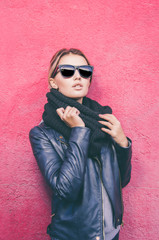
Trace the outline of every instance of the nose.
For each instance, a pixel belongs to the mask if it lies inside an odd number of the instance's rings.
[[[78,69],[76,69],[74,75],[74,79],[81,79],[81,77],[79,73]]]

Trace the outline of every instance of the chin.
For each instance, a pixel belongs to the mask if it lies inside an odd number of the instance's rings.
[[[78,102],[82,103],[83,97],[86,95],[82,96],[84,95],[80,96],[82,95],[78,96],[70,96],[68,97]]]
[[[73,92],[68,93],[64,93],[63,91],[63,95],[65,95],[67,97],[75,100],[78,101],[82,100],[84,96],[85,97],[87,95],[88,91],[82,93],[79,91],[80,92],[71,93]]]

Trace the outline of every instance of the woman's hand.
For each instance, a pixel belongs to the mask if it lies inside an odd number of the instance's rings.
[[[74,107],[67,106],[66,109],[62,108],[58,108],[56,111],[59,116],[64,123],[71,128],[76,127],[85,127],[85,124],[81,118],[80,116],[79,118],[80,111]]]
[[[108,127],[108,129],[103,127],[104,128],[101,128],[102,131],[107,133],[113,138],[116,143],[117,143],[122,147],[127,147],[128,145],[128,141],[125,135],[120,123],[116,117],[114,115],[110,114],[99,114],[99,117],[103,119],[104,120],[106,121],[98,121],[102,124],[107,127]]]

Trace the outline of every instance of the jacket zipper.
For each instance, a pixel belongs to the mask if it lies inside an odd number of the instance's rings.
[[[121,201],[122,207],[122,219],[121,226],[123,227],[124,226],[123,217],[124,208],[123,203],[122,189],[121,184],[121,180],[120,169],[119,171],[120,185]]]
[[[99,165],[100,169],[100,178],[101,182],[102,196],[102,215],[103,229],[103,240],[105,240],[104,226],[104,215],[103,202],[103,187],[102,174],[102,169],[101,164],[98,158],[96,156],[95,158],[97,161]]]
[[[124,207],[123,202],[122,189],[121,182],[121,178],[120,169],[119,171],[119,175],[120,185],[120,189],[121,201],[122,209],[122,213],[121,226],[123,227],[124,226],[123,217]],[[115,224],[116,226],[116,223]]]

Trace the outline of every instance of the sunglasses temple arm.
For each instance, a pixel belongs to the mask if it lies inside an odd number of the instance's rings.
[[[51,78],[55,77],[56,73],[57,75],[58,65],[54,70],[51,75]]]

